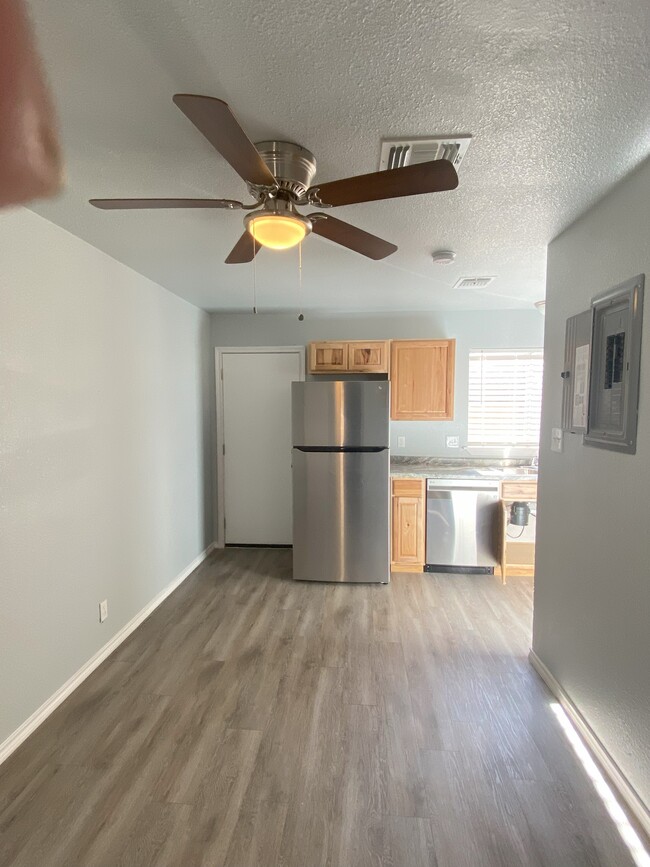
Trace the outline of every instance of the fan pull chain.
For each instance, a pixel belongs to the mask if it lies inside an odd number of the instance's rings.
[[[298,320],[301,322],[304,320],[302,297],[302,240],[298,246],[298,260],[299,282],[298,290],[299,290],[298,304],[299,310]]]
[[[257,315],[257,299],[256,276],[256,240],[253,235],[253,300],[253,313]]]

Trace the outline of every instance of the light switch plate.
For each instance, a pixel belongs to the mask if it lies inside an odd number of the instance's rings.
[[[108,604],[107,600],[104,600],[99,603],[99,622],[102,623],[107,619],[108,615]]]
[[[552,428],[551,447],[551,451],[559,453],[563,452],[563,432],[562,428]]]
[[[460,436],[446,436],[446,448],[460,448]]]
[[[398,436],[397,441],[398,448],[404,448],[406,444],[406,440],[405,436]]]

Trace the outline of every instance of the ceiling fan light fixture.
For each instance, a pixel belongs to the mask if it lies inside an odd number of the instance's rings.
[[[297,214],[281,214],[264,212],[257,214],[251,214],[246,219],[246,228],[256,241],[262,246],[277,250],[282,250],[292,248],[301,242],[311,230],[311,221]]]

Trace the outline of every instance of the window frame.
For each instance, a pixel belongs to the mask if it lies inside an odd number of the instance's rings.
[[[471,450],[487,449],[532,451],[537,452],[539,445],[539,437],[540,427],[536,428],[538,432],[536,441],[517,439],[491,441],[486,439],[485,425],[481,430],[482,438],[471,439],[472,433],[472,427],[473,391],[476,386],[473,382],[473,362],[478,361],[476,357],[480,356],[481,363],[485,364],[485,358],[502,356],[506,357],[511,356],[513,360],[519,355],[523,356],[526,362],[535,361],[541,364],[537,404],[539,408],[539,419],[541,425],[541,414],[543,383],[543,372],[544,354],[543,347],[496,348],[473,349],[468,352],[468,367],[467,426],[466,449]],[[514,427],[525,429],[530,428],[530,411],[527,412],[528,417]],[[513,381],[513,389],[518,387]]]

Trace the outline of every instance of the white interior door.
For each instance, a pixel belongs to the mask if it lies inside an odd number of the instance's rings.
[[[303,353],[298,349],[284,350],[279,348],[269,350],[221,351],[222,389],[223,474],[223,504],[225,519],[225,544],[290,545],[292,541],[291,424],[291,382],[303,379]]]

